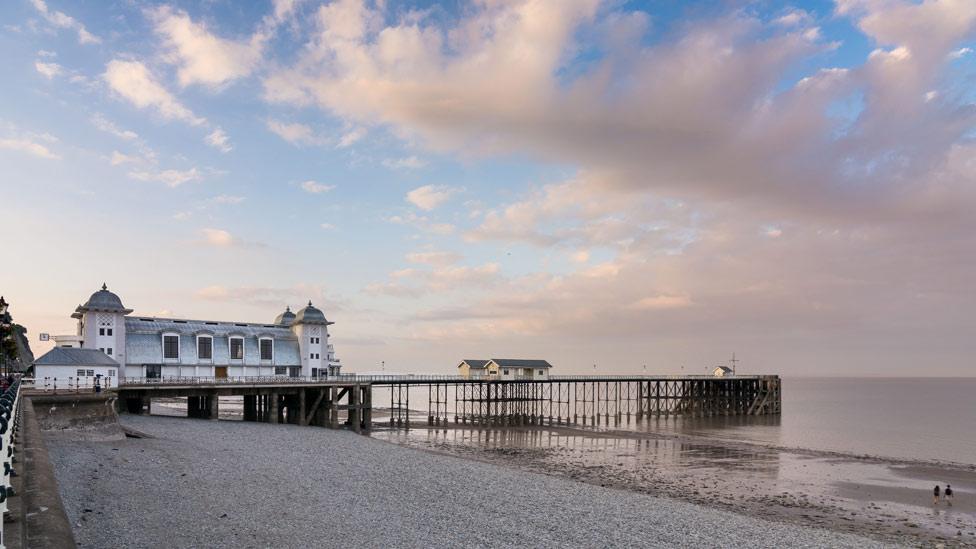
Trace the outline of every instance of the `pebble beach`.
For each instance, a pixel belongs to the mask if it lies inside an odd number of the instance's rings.
[[[123,426],[149,436],[102,442],[53,436],[47,441],[59,485],[79,547],[608,547],[880,547],[892,544],[828,530],[774,522],[677,500],[622,490],[399,446],[349,432],[284,425],[197,420],[151,416],[121,416]]]

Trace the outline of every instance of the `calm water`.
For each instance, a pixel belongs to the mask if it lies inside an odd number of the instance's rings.
[[[908,459],[946,461],[976,465],[976,378],[862,379],[836,378],[806,379],[786,378],[783,383],[783,413],[778,424],[767,425],[752,423],[721,425],[701,424],[689,427],[692,431],[711,436],[760,442],[795,448],[805,448]]]
[[[786,378],[783,382],[783,413],[780,417],[656,418],[596,428],[642,432],[668,432],[750,442],[779,447],[818,450],[910,460],[934,461],[976,465],[976,378],[861,379],[841,378]],[[422,386],[411,391],[411,413],[420,428],[425,425],[428,390]],[[227,419],[239,419],[242,407],[238,397],[231,402],[221,399],[221,417]],[[185,402],[169,405],[154,403],[154,413],[185,414]],[[381,406],[390,399],[378,389],[373,404]],[[447,399],[453,401],[453,392]]]
[[[779,417],[731,417],[695,419],[659,418],[608,426],[615,430],[670,432],[752,442],[781,447],[818,450],[901,459],[949,462],[976,465],[976,436],[973,431],[976,421],[976,378],[857,379],[853,378],[786,378],[783,382],[783,414]],[[428,390],[418,387],[411,395],[411,409],[426,410]],[[382,403],[384,397],[374,394],[374,403]]]

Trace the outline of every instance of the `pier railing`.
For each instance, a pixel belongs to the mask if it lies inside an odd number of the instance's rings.
[[[494,376],[474,376],[423,374],[401,374],[371,375],[341,374],[332,376],[230,376],[226,377],[198,376],[124,377],[119,379],[119,386],[156,385],[203,385],[226,384],[268,384],[361,383],[391,384],[408,383],[438,383],[505,382],[509,381],[518,382],[535,381],[542,382],[647,381],[721,379],[710,375],[620,375],[554,375],[548,376],[526,375]],[[750,375],[726,376],[724,379],[760,379],[766,376]]]

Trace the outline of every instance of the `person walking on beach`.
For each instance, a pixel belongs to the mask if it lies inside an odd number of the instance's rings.
[[[933,493],[934,497],[933,501],[934,505],[938,505],[940,497],[940,485],[935,485]]]
[[[947,503],[950,507],[952,504],[953,496],[953,492],[951,488],[951,485],[947,484],[945,489],[944,492],[944,498],[947,502]]]

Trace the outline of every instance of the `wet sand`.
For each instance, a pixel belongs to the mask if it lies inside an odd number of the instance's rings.
[[[950,547],[976,547],[976,468],[962,468],[953,464],[916,463],[834,453],[784,449],[699,437],[668,434],[597,432],[592,430],[560,427],[473,428],[453,425],[445,428],[377,429],[371,436],[394,443],[567,478],[596,485],[679,499],[765,519],[869,536],[885,542]],[[951,483],[955,492],[954,503],[933,505],[931,491],[936,483],[943,485]]]

